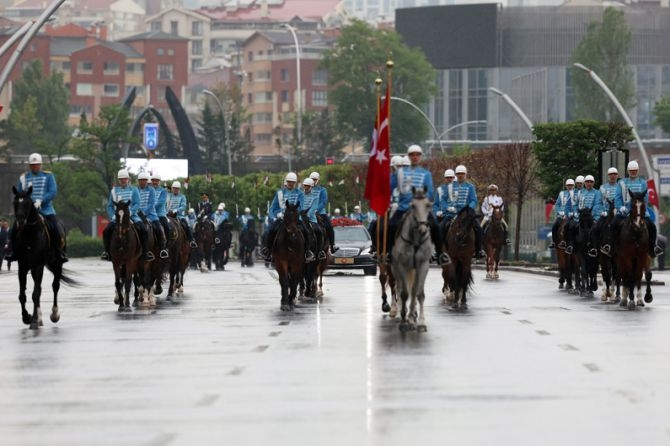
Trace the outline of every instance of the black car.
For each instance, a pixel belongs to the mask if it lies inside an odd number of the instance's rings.
[[[339,247],[338,251],[334,253],[328,269],[335,270],[344,270],[363,269],[365,275],[377,275],[377,263],[370,253],[371,241],[370,235],[365,227],[361,225],[352,225],[350,226],[334,226],[335,242]]]

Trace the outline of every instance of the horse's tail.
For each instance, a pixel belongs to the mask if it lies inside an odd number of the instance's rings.
[[[61,282],[66,285],[73,287],[78,287],[82,285],[81,282],[78,281],[72,277],[73,272],[63,268],[61,272],[60,278],[60,282]],[[52,267],[48,265],[48,269],[53,273],[54,273]]]

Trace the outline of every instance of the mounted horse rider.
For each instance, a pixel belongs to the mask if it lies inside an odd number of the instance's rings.
[[[38,153],[33,153],[28,157],[29,171],[21,174],[16,187],[17,191],[21,192],[25,191],[32,186],[31,198],[35,207],[44,220],[46,225],[54,254],[63,263],[68,261],[65,251],[65,234],[61,233],[52,202],[55,198],[57,193],[57,185],[55,177],[52,172],[42,170],[42,156]],[[13,251],[15,244],[16,231],[14,229],[9,232],[9,241],[8,248],[10,252],[6,254],[5,258],[10,262],[18,260]],[[15,229],[16,221],[13,226]]]
[[[154,234],[158,240],[160,248],[160,258],[164,259],[168,257],[167,244],[167,238],[164,232],[156,212],[156,192],[154,188],[148,184],[150,176],[147,172],[143,172],[138,175],[138,190],[140,197],[140,205],[139,214],[142,219],[146,218],[150,224]]]
[[[255,226],[255,218],[251,212],[251,210],[249,207],[245,207],[243,214],[238,217],[238,220],[240,224],[242,232],[246,232],[249,228]]]
[[[129,172],[125,169],[120,169],[117,174],[119,185],[113,186],[108,199],[107,208],[109,223],[103,231],[103,242],[105,250],[101,256],[101,259],[111,261],[110,251],[111,239],[117,222],[115,220],[115,203],[122,201],[129,201],[130,218],[139,236],[142,252],[140,259],[147,261],[154,261],[153,253],[147,250],[148,238],[148,234],[146,229],[143,224],[139,214],[140,206],[140,195],[138,189],[130,184],[130,177]]]
[[[574,218],[577,223],[579,220],[579,211],[583,209],[589,209],[596,225],[601,216],[602,207],[602,197],[600,191],[593,188],[595,181],[593,175],[587,175],[584,179],[585,187],[579,192],[578,196],[577,211]],[[595,246],[592,246],[587,253],[590,257],[597,257],[597,250]]]
[[[186,220],[188,225],[192,232],[195,228],[195,226],[197,222],[198,217],[196,216],[195,209],[193,208],[189,208],[187,212]]]
[[[361,211],[361,207],[357,204],[354,208],[354,212],[351,213],[349,217],[351,219],[357,221],[362,224],[365,224],[368,218],[367,215],[362,213]]]
[[[205,216],[210,219],[211,219],[213,213],[212,204],[209,200],[209,195],[204,192],[201,195],[201,202],[197,203],[196,208],[196,212],[198,217]]]
[[[614,205],[616,194],[616,190],[618,186],[618,170],[614,167],[610,167],[607,172],[608,178],[607,183],[602,184],[599,189],[601,197],[600,216],[601,218],[597,220],[593,228],[593,237],[599,251],[604,254],[610,256],[611,243],[609,227],[605,227],[609,209],[610,209],[610,202]]]
[[[150,177],[151,179],[151,185],[153,186],[155,193],[155,211],[164,232],[166,239],[169,239],[171,235],[170,226],[167,217],[167,191],[161,184],[161,176],[157,172],[153,172]]]
[[[572,179],[567,179],[565,183],[566,190],[560,191],[555,203],[554,210],[556,214],[556,218],[552,228],[552,241],[548,247],[551,249],[555,248],[556,244],[558,230],[563,221],[572,217],[576,209],[577,203],[577,195],[574,189],[575,185],[575,181]],[[561,249],[565,249],[567,254],[571,254],[573,250],[572,245],[568,246],[565,241],[561,241],[558,246]],[[566,224],[570,225],[570,220]]]
[[[481,224],[482,229],[485,230],[486,226],[492,215],[494,206],[499,206],[502,212],[504,212],[504,201],[502,197],[498,195],[498,186],[494,184],[490,184],[487,189],[488,194],[482,202],[481,209],[483,217]],[[509,229],[504,217],[500,220],[503,228],[506,245],[510,245],[511,241],[508,237]]]
[[[450,197],[454,197],[453,188],[453,183],[455,179],[455,173],[453,169],[446,169],[443,175],[443,184],[437,187],[435,192],[436,198],[433,207],[433,212],[438,220],[436,234],[434,235],[438,241],[440,247],[436,246],[436,251],[439,251],[443,245],[444,241],[442,234],[446,234],[447,227],[456,214],[455,202]],[[438,264],[448,264],[450,261],[448,254],[443,252],[438,256],[437,260]]]
[[[478,201],[475,188],[473,184],[466,180],[467,168],[463,165],[458,165],[455,170],[456,177],[456,181],[452,182],[452,193],[449,197],[451,211],[457,214],[467,206],[475,210],[477,209]],[[482,248],[482,228],[480,224],[474,224],[475,236],[475,257],[478,259],[484,258],[486,255]],[[446,223],[444,235],[445,237],[451,223],[451,220]]]
[[[398,202],[398,207],[389,220],[388,253],[390,254],[394,245],[396,233],[401,220],[410,207],[413,197],[412,188],[420,189],[425,188],[428,200],[432,202],[434,189],[433,187],[432,174],[426,169],[420,166],[422,154],[422,148],[418,145],[414,144],[409,147],[407,151],[407,156],[410,162],[410,166],[403,167],[396,172],[397,175],[391,175],[391,190],[397,187],[399,189]],[[439,241],[435,236],[437,229],[434,215],[430,212],[428,218],[428,223],[431,229],[431,237],[434,244],[438,246]],[[389,261],[393,261],[392,260],[389,254]]]
[[[192,248],[197,248],[197,244],[194,239],[192,231],[186,218],[186,199],[184,195],[180,193],[181,185],[180,181],[174,181],[172,184],[172,192],[168,194],[167,203],[167,211],[169,215],[178,219],[181,225],[184,230]]]
[[[619,180],[616,190],[615,201],[615,207],[617,210],[617,214],[611,226],[612,236],[613,241],[617,239],[625,218],[630,213],[632,205],[628,191],[637,192],[647,191],[648,186],[646,180],[642,177],[638,176],[639,168],[637,161],[633,160],[627,164],[628,177]],[[656,243],[657,235],[656,227],[650,217],[650,212],[648,208],[645,213],[645,221],[647,226],[649,237],[649,256],[654,257],[664,252]],[[649,207],[648,198],[648,194],[645,194],[645,204],[647,208]],[[611,247],[603,245],[603,249],[611,251]]]
[[[318,221],[316,216],[319,205],[320,193],[313,191],[314,180],[310,178],[306,178],[303,182],[304,201],[301,210],[301,214],[304,224],[308,226],[308,243],[310,247],[315,246],[317,250],[317,256],[320,261],[326,258],[326,253],[321,250],[322,245],[323,235],[319,226]]]
[[[303,208],[304,194],[302,190],[297,187],[298,176],[293,172],[289,172],[285,178],[285,186],[281,188],[276,192],[270,207],[269,214],[271,221],[270,226],[263,237],[263,245],[261,248],[261,253],[265,258],[266,261],[271,261],[272,249],[277,233],[283,221],[283,217],[287,201],[291,205],[297,205],[299,210]],[[305,260],[308,262],[316,260],[311,250],[305,249]],[[308,240],[307,231],[305,225],[300,225],[306,242]]]
[[[329,241],[331,253],[334,253],[340,249],[335,245],[334,234],[331,219],[327,213],[328,205],[328,192],[326,188],[320,185],[320,174],[315,171],[310,173],[310,177],[313,181],[314,185],[312,188],[312,193],[317,193],[319,197],[317,211],[325,228]]]

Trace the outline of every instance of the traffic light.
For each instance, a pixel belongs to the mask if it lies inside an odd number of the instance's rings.
[[[334,160],[333,157],[327,157],[326,160],[326,164],[328,165],[332,165],[334,164]]]

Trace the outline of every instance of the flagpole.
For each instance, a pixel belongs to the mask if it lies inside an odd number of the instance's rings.
[[[386,250],[388,238],[388,224],[389,208],[386,209],[384,221],[383,239],[382,258],[387,260],[387,254]],[[390,97],[386,97],[385,100],[389,103],[384,105],[387,107],[388,113],[387,117],[388,123],[387,131],[388,136],[389,148],[389,158],[392,152],[390,143],[391,139],[391,130]],[[394,65],[393,61],[389,58],[386,63],[387,70],[388,74],[387,81],[387,92],[390,92],[390,87],[392,84],[392,69]]]

